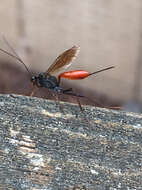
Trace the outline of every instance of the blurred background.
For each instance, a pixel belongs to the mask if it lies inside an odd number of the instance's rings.
[[[69,0],[63,0],[59,1],[55,0],[7,0],[1,1],[0,10],[0,47],[11,52],[3,40],[3,34],[11,45],[33,73],[45,72],[49,66],[56,58],[59,54],[75,45],[81,46],[81,50],[77,58],[73,63],[69,70],[73,70],[80,69],[87,70],[92,72],[110,66],[115,66],[115,69],[100,73],[95,76],[91,76],[83,80],[73,81],[62,80],[62,87],[72,87],[79,93],[91,98],[93,102],[82,100],[83,103],[92,104],[97,104],[105,107],[119,105],[124,106],[126,110],[137,112],[142,112],[141,102],[142,96],[142,80],[141,76],[142,68],[142,0],[125,0],[121,1],[107,0],[88,0],[84,1],[80,0],[75,1]],[[0,93],[15,93],[28,95],[31,90],[29,77],[24,67],[14,59],[0,52]],[[46,89],[41,89],[34,95],[39,97],[48,98],[52,97]],[[62,97],[63,100],[74,101],[73,97]]]

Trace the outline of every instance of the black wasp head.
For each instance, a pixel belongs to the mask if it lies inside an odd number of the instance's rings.
[[[32,76],[31,78],[31,82],[35,82],[37,78],[36,76]]]
[[[31,82],[33,83],[34,86],[37,82],[37,76],[32,76],[31,78]]]
[[[39,75],[38,76],[34,76],[34,74],[31,78],[31,82],[33,82],[33,83],[37,81],[38,79],[42,79],[44,77],[43,73],[39,73]]]
[[[33,85],[36,85],[40,87],[41,86],[40,81],[42,81],[44,77],[44,75],[45,74],[41,73],[37,76],[34,76],[34,74],[31,78],[31,83],[32,81]]]

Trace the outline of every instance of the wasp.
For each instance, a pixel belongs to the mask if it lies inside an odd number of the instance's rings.
[[[62,71],[70,66],[80,50],[80,47],[78,46],[74,46],[60,54],[55,60],[49,67],[45,72],[40,73],[37,75],[33,75],[28,68],[24,62],[18,55],[15,51],[9,44],[6,40],[5,40],[7,44],[10,48],[12,50],[13,54],[1,48],[0,47],[0,51],[16,59],[17,60],[22,64],[23,64],[28,73],[29,73],[31,82],[32,82],[33,87],[34,87],[41,88],[43,87],[48,89],[53,92],[54,95],[64,94],[74,96],[77,98],[77,101],[82,112],[84,113],[83,109],[79,100],[80,97],[85,97],[85,96],[75,93],[74,93],[72,88],[65,89],[61,87],[60,83],[63,78],[71,80],[79,80],[84,79],[92,75],[114,68],[114,66],[109,67],[93,72],[89,72],[85,70],[75,70],[63,72]],[[33,88],[33,89],[30,95],[31,97],[35,93]],[[57,73],[60,73],[57,77],[56,76]]]

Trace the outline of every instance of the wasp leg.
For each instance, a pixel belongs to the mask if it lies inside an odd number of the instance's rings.
[[[33,96],[39,89],[38,87],[34,85],[32,88],[32,90],[29,96]]]
[[[60,102],[60,98],[58,93],[56,96],[56,100],[62,113],[65,113],[64,110],[63,106]]]
[[[78,104],[81,111],[84,116],[84,118],[87,122],[89,125],[89,126],[93,127],[93,126],[87,117],[84,110],[82,106],[79,98],[87,98],[85,96],[78,94],[77,94],[73,92],[67,93],[69,92],[63,91],[63,94],[74,96],[75,96]]]
[[[62,93],[64,94],[65,93],[72,92],[72,88],[68,88],[70,89],[63,90]]]
[[[60,102],[60,96],[59,98],[60,93],[55,93],[57,92],[50,91],[50,92],[55,99],[55,100],[59,107],[61,112],[64,113],[65,113],[63,107],[63,106]]]
[[[94,98],[92,101],[92,99],[82,95],[71,92],[72,93],[68,93],[68,89],[67,91],[65,90],[62,92],[67,95],[78,96],[78,97],[87,99],[90,103],[91,102],[96,106],[103,108],[111,109],[118,110],[123,110],[123,107],[121,106],[105,106],[96,100]]]

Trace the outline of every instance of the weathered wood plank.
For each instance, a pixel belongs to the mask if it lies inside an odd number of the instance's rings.
[[[85,107],[86,115],[93,124],[93,128],[90,127],[81,114],[78,106],[63,102],[65,114],[61,113],[57,104],[54,102],[42,99],[13,95],[0,95],[0,181],[0,189],[41,189],[60,190],[68,189],[70,190],[80,188],[89,190],[102,189],[141,189],[142,185],[142,119],[142,115],[135,114],[116,111],[92,107]]]

